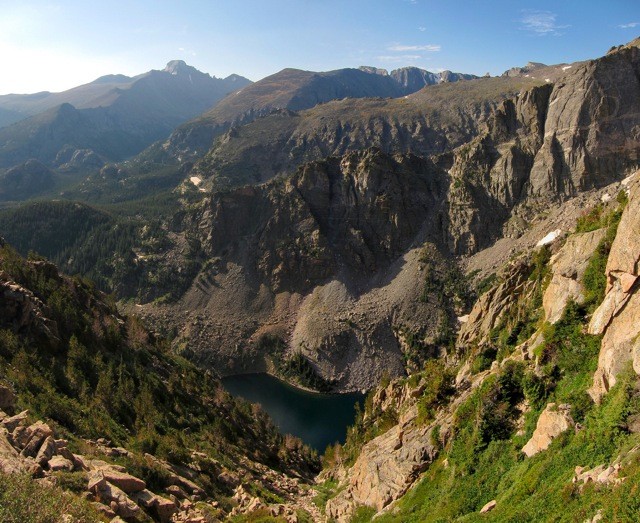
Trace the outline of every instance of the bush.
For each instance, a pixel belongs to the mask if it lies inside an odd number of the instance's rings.
[[[65,514],[71,515],[74,520],[90,523],[103,521],[89,504],[57,487],[48,486],[37,482],[26,475],[7,475],[0,473],[0,520],[4,523],[63,523]]]

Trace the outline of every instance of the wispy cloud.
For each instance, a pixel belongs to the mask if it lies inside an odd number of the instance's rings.
[[[640,25],[640,22],[629,22],[631,23],[622,24],[618,25],[618,27],[623,29],[634,28]]]
[[[418,51],[437,52],[441,50],[441,46],[436,44],[418,45],[403,45],[397,44],[386,48],[390,51],[402,52],[413,51]]]
[[[418,31],[424,32],[426,31],[426,27],[422,26],[421,25],[418,29],[420,30]]]
[[[523,11],[523,16],[520,21],[521,23],[521,29],[528,31],[538,36],[562,36],[562,30],[571,26],[569,25],[561,25],[557,23],[557,14],[547,11],[525,10],[527,11]]]
[[[384,62],[410,62],[418,60],[422,58],[421,55],[412,55],[407,54],[403,55],[388,55],[376,56],[377,60]]]

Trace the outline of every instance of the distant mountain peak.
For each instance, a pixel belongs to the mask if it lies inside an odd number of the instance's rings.
[[[378,68],[371,66],[360,66],[359,69],[360,70],[368,73],[381,75],[382,76],[388,76],[389,74],[387,70],[386,69]]]
[[[166,66],[162,71],[167,72],[173,75],[177,75],[185,73],[189,74],[197,70],[193,67],[188,65],[185,61],[181,60],[173,60],[168,62]]]

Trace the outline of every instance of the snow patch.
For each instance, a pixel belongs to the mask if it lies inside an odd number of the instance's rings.
[[[570,65],[562,67],[562,70],[565,71],[573,67],[571,66],[573,65]]]
[[[551,243],[557,239],[562,233],[562,229],[558,229],[549,233],[536,244],[536,247],[540,247]]]
[[[549,79],[549,78],[545,78],[545,82],[547,82],[548,83],[552,81]]]

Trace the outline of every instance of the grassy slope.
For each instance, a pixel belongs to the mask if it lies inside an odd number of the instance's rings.
[[[591,259],[584,280],[588,301],[580,307],[570,302],[562,318],[555,326],[543,325],[546,342],[537,353],[541,365],[536,373],[527,362],[512,362],[486,381],[457,411],[454,435],[445,443],[439,458],[428,470],[417,485],[376,521],[384,522],[505,521],[584,521],[601,510],[605,521],[637,521],[640,517],[640,503],[636,494],[640,488],[640,470],[637,454],[627,452],[640,443],[640,435],[628,431],[628,419],[640,412],[637,375],[630,368],[599,405],[593,404],[586,393],[597,365],[600,337],[585,334],[589,315],[603,298],[605,278],[603,270],[621,213],[620,208],[610,216],[603,216],[600,210],[578,222],[578,232],[604,226],[608,228],[607,235]],[[572,417],[580,424],[580,430],[566,432],[553,442],[550,448],[531,458],[525,458],[520,450],[531,436],[540,413],[549,402],[572,404]],[[610,463],[622,455],[621,477],[626,478],[620,486],[588,484],[582,488],[572,482],[575,466],[590,467]],[[518,336],[501,335],[497,332],[495,354],[505,356],[516,347]],[[535,256],[531,275],[544,287],[547,256]],[[530,407],[524,419],[523,432],[517,433],[516,422],[523,399]],[[372,510],[362,507],[355,515],[352,521],[369,521],[373,515]],[[498,506],[487,515],[478,514],[483,505],[494,498]],[[540,326],[539,317],[533,310],[529,320]]]

